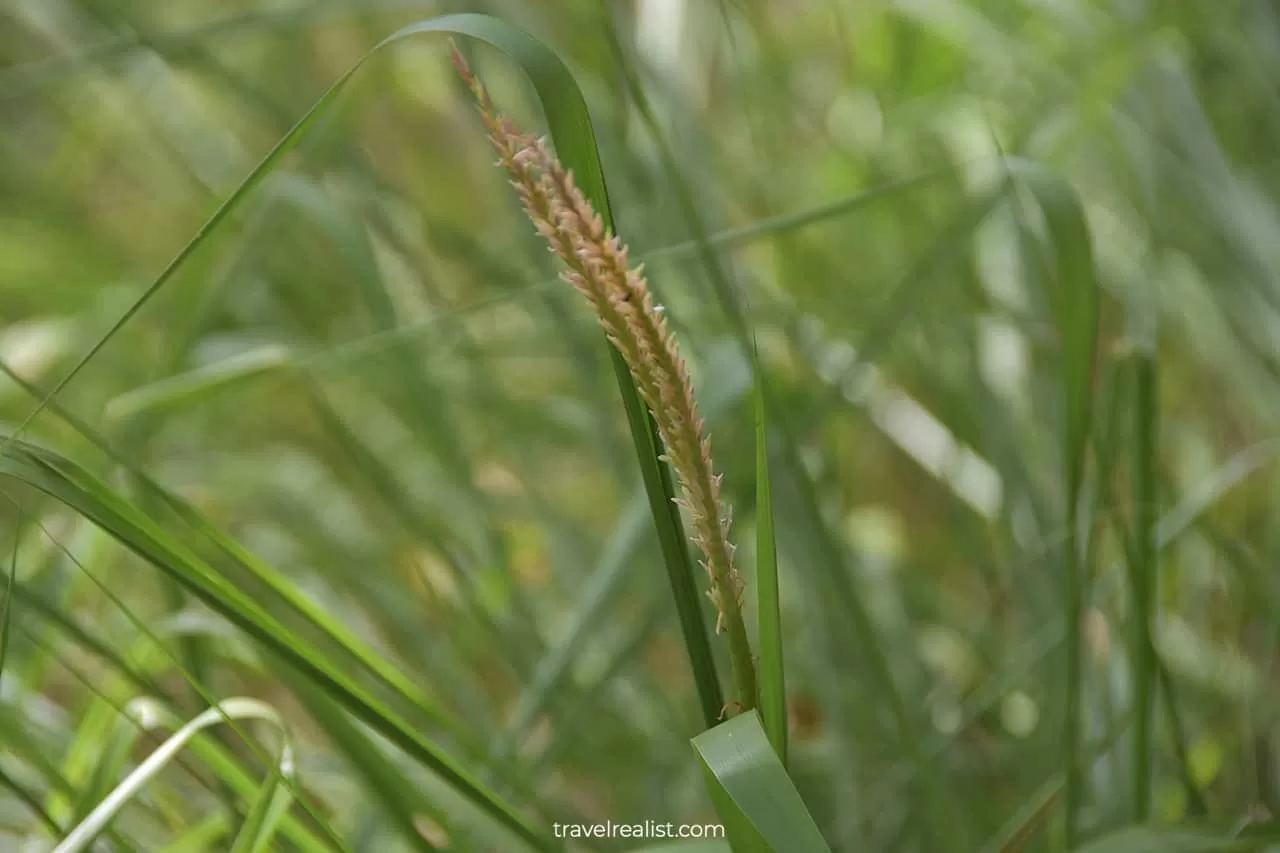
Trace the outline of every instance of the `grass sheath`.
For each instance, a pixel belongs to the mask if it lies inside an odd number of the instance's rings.
[[[709,596],[717,612],[716,632],[728,635],[734,679],[734,710],[749,710],[757,704],[755,667],[741,607],[743,584],[734,564],[734,546],[730,538],[731,514],[721,495],[722,475],[715,473],[705,423],[700,415],[688,370],[660,308],[656,306],[640,265],[630,265],[626,246],[605,228],[602,220],[543,139],[521,132],[512,121],[497,114],[487,92],[456,47],[453,61],[475,97],[490,138],[529,219],[567,269],[561,276],[590,303],[610,342],[622,356],[656,422],[669,464],[675,471],[682,490],[681,506],[687,511],[692,527],[691,539],[703,556],[701,563],[710,578]]]

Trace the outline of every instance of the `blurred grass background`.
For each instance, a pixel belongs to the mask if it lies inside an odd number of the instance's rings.
[[[487,11],[536,33],[570,64],[592,110],[619,229],[648,270],[692,367],[743,543],[755,525],[752,370],[731,305],[746,305],[774,401],[775,486],[794,778],[834,851],[1058,849],[1068,649],[1080,651],[1081,833],[1086,839],[1143,820],[1194,823],[1227,838],[1276,808],[1276,433],[1280,423],[1280,13],[1268,0],[634,0],[630,2],[155,2],[151,0],[0,0],[0,361],[0,431],[9,435],[119,317],[314,100],[395,27],[446,11]],[[442,711],[414,725],[545,829],[555,820],[713,820],[687,740],[702,727],[695,693],[601,335],[516,208],[438,38],[400,43],[371,60],[300,145],[28,426],[23,436],[78,461],[160,526],[178,522],[138,478],[139,470],[178,494],[403,671]],[[0,694],[0,847],[43,851],[159,740],[136,732],[120,711],[145,694],[186,721],[226,696],[253,696],[275,709],[293,734],[304,830],[360,850],[524,850],[445,785],[317,697],[237,629],[64,504],[5,480],[0,545],[12,572]],[[1101,298],[1089,455],[1074,539],[1064,496],[1064,341],[1045,295],[1047,215],[1008,174],[1029,159],[1064,179],[1084,206]],[[227,849],[246,810],[222,764],[193,754],[163,772],[99,842],[104,849]],[[502,107],[529,127],[542,126],[527,86],[493,51],[476,56]],[[216,733],[224,755],[254,781],[270,774],[271,734]],[[209,561],[252,596],[252,580],[214,554]],[[1081,542],[1080,572],[1065,575],[1064,546]],[[1070,593],[1083,610],[1078,631],[1063,618]],[[309,849],[292,835],[270,849]]]

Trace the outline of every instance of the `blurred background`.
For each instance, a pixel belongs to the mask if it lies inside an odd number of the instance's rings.
[[[1268,821],[1276,803],[1277,429],[1280,425],[1280,11],[1268,0],[688,0],[486,2],[0,0],[0,432],[8,434],[114,325],[312,102],[397,26],[449,11],[488,11],[535,33],[566,60],[588,99],[620,232],[645,265],[691,367],[734,513],[749,603],[753,600],[755,481],[751,362],[735,309],[746,311],[768,381],[794,778],[834,851],[1041,851],[1060,842],[1066,649],[1079,648],[1084,831],[1095,834],[1133,821],[1135,560],[1153,570],[1152,819],[1236,830]],[[414,725],[545,829],[555,820],[714,820],[688,740],[703,723],[602,335],[520,213],[438,37],[419,37],[378,52],[291,151],[24,429],[23,438],[75,460],[161,529],[178,523],[139,482],[139,471],[173,491],[431,697],[441,715]],[[299,833],[334,834],[355,850],[528,850],[440,779],[291,680],[257,642],[65,503],[4,479],[0,549],[13,572],[0,694],[0,848],[42,851],[172,731],[159,717],[185,721],[227,696],[257,698],[288,726],[304,808],[270,849],[312,849]],[[1068,575],[1062,400],[1065,342],[1045,296],[1045,217],[1007,175],[1025,161],[1039,163],[1079,197],[1092,245],[1054,246],[1056,261],[1093,265],[1101,297],[1088,462],[1080,515],[1081,571]],[[251,721],[169,766],[122,810],[101,850],[227,849],[246,808],[233,782],[269,777],[275,733]],[[470,51],[503,110],[532,129],[545,126],[530,88],[508,60],[481,45]],[[1072,594],[1084,612],[1078,628],[1063,617]]]

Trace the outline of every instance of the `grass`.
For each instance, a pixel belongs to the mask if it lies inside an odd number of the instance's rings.
[[[48,850],[775,851],[1265,850],[1275,845],[1275,526],[1277,175],[1274,162],[1280,23],[1265,2],[1013,4],[992,0],[837,3],[535,3],[201,4],[70,0],[56,7],[0,6],[0,476],[0,848]],[[447,36],[458,38],[504,114],[542,133],[644,273],[689,370],[732,518],[742,596],[727,644],[688,536],[700,523],[673,503],[671,405],[653,405],[513,203],[447,57]],[[728,841],[602,838],[566,843],[554,826],[646,820],[725,824]]]

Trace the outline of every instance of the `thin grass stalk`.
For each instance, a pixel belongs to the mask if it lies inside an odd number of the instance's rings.
[[[1141,352],[1135,360],[1136,375],[1133,489],[1135,524],[1133,574],[1133,659],[1135,716],[1133,746],[1133,811],[1135,821],[1144,822],[1150,818],[1152,793],[1152,766],[1154,698],[1157,680],[1157,664],[1151,633],[1155,597],[1158,550],[1155,542],[1157,517],[1156,470],[1158,415],[1157,367],[1154,352]]]
[[[1072,489],[1068,493],[1067,525],[1069,529],[1064,560],[1065,592],[1064,598],[1067,638],[1065,646],[1066,660],[1066,689],[1064,719],[1064,761],[1067,766],[1064,794],[1065,846],[1068,851],[1076,847],[1077,835],[1076,819],[1082,802],[1084,785],[1083,770],[1078,764],[1080,749],[1080,714],[1083,634],[1082,630],[1083,608],[1083,593],[1079,554],[1078,514],[1077,505],[1079,493]]]
[[[17,511],[17,519],[15,523],[13,548],[9,571],[7,575],[3,603],[0,607],[0,678],[3,678],[6,660],[10,644],[10,627],[13,616],[13,605],[17,587],[17,570],[22,522],[22,508],[19,503]]]

